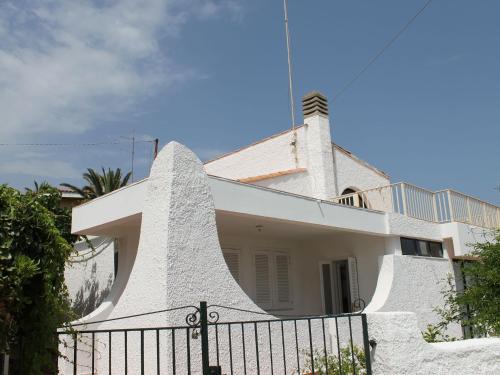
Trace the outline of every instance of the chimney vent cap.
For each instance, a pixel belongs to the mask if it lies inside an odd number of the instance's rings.
[[[314,91],[307,94],[302,97],[302,106],[304,118],[307,117],[318,114],[322,115],[327,116],[329,115],[328,110],[328,104],[326,96],[317,91]]]

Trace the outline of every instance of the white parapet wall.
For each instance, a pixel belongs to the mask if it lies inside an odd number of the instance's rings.
[[[500,338],[492,338],[474,339],[450,342],[430,344],[424,341],[418,326],[416,314],[407,312],[389,312],[385,313],[368,313],[368,322],[370,339],[376,342],[371,352],[373,375],[426,375],[430,374],[437,375],[487,375],[500,373]]]
[[[449,259],[396,255],[385,255],[382,259],[376,290],[370,303],[365,310],[371,312],[407,311],[415,312],[420,330],[424,331],[429,324],[437,324],[441,319],[434,310],[438,307],[444,307],[444,297],[442,293],[447,288],[447,277],[453,273]],[[457,323],[448,327],[448,334],[458,338],[462,336],[461,328]]]

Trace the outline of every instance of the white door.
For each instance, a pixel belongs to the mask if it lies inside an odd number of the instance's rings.
[[[324,314],[339,314],[353,312],[352,303],[359,298],[357,278],[357,272],[355,258],[350,258],[347,260],[342,260],[330,262],[320,262],[321,293],[323,310]]]

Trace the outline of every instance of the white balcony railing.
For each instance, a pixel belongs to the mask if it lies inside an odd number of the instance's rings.
[[[396,213],[427,221],[443,223],[452,221],[461,222],[487,228],[500,228],[500,207],[449,189],[434,192],[406,183],[398,183],[390,185],[345,195],[333,198],[334,202],[346,205]]]

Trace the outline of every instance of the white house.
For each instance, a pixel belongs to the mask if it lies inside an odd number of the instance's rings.
[[[431,191],[405,183],[392,183],[387,174],[357,157],[332,141],[327,100],[317,91],[302,98],[304,124],[219,157],[204,164],[205,175],[187,162],[176,161],[176,146],[171,146],[150,177],[73,208],[73,233],[96,236],[96,251],[82,250],[66,273],[70,293],[84,304],[86,298],[104,297],[103,289],[111,291],[100,307],[81,321],[89,322],[194,303],[204,298],[246,309],[261,309],[276,316],[336,314],[365,310],[371,312],[413,312],[420,330],[438,319],[433,309],[443,303],[441,292],[448,274],[453,274],[459,288],[462,281],[458,265],[469,258],[470,243],[481,241],[490,229],[500,226],[500,208],[452,190]],[[212,243],[210,228],[210,207],[196,197],[207,195],[214,206],[217,237]],[[463,335],[459,326],[451,328],[450,333],[457,336]],[[174,170],[162,175],[160,165]],[[165,259],[158,247],[163,246],[169,255]],[[162,320],[153,320],[146,324],[162,324]],[[181,235],[174,228],[184,228]],[[218,263],[218,259],[225,260],[225,266]],[[173,280],[164,275],[177,275]]]

